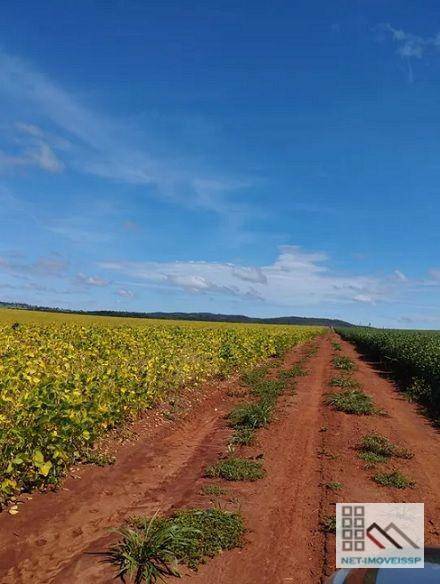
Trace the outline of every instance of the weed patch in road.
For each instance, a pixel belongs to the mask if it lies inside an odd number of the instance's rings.
[[[272,408],[268,403],[246,403],[237,406],[229,413],[228,418],[230,426],[238,429],[241,428],[247,428],[254,429],[259,428],[268,424],[271,418]]]
[[[259,397],[260,401],[269,404],[274,404],[276,400],[285,388],[285,382],[279,379],[277,380],[264,380],[255,385],[251,390],[252,394]]]
[[[202,494],[210,496],[218,496],[225,495],[227,492],[224,488],[218,485],[213,484],[209,484],[207,485],[203,485],[201,490]]]
[[[323,532],[328,533],[335,533],[336,531],[336,518],[335,514],[330,516],[324,517],[322,521],[321,522],[321,528]]]
[[[393,444],[387,437],[375,433],[364,436],[357,449],[362,453],[372,454],[380,458],[386,459],[392,457],[409,459],[414,455],[408,450]]]
[[[255,436],[255,432],[254,428],[245,427],[237,428],[229,441],[229,445],[234,446],[247,445],[251,445],[254,441]]]
[[[373,478],[375,482],[381,485],[400,489],[411,488],[415,487],[416,483],[397,470],[394,470],[390,472],[385,472],[376,474]]]
[[[265,473],[262,462],[239,458],[228,458],[219,461],[215,464],[208,467],[205,472],[205,476],[209,478],[221,478],[230,481],[255,481],[264,477]]]
[[[286,370],[284,370],[280,371],[278,378],[281,380],[285,381],[292,378],[300,376],[304,376],[308,374],[307,373],[303,368],[301,364],[294,364],[293,366]]]
[[[133,521],[131,526],[119,530],[121,541],[110,549],[105,555],[106,561],[117,567],[117,575],[124,580],[128,575],[135,584],[153,584],[163,581],[166,576],[180,576],[177,567],[179,562],[194,569],[208,557],[212,557],[224,550],[241,546],[245,528],[240,514],[223,511],[219,509],[193,509],[176,512],[171,518],[138,518]]]
[[[359,390],[347,390],[339,393],[331,393],[326,395],[325,402],[326,404],[331,406],[338,411],[344,412],[349,414],[362,415],[370,415],[380,413],[380,411],[376,408],[372,399],[370,396]]]
[[[335,377],[330,380],[329,385],[333,387],[339,387],[343,389],[356,389],[360,388],[360,383],[350,377],[345,376],[343,377]]]
[[[337,351],[340,351],[342,348],[341,344],[338,342],[334,342],[333,340],[332,345],[333,349]]]
[[[387,461],[388,459],[386,456],[380,455],[370,452],[360,452],[359,454],[359,458],[360,458],[367,463],[365,468],[370,468],[376,466],[374,465],[379,464]]]
[[[329,482],[325,484],[325,486],[326,488],[332,491],[339,491],[341,488],[342,490],[342,483],[336,482]]]
[[[253,386],[263,380],[268,372],[269,368],[266,364],[265,366],[258,367],[243,373],[240,379],[241,383],[248,386]]]
[[[356,366],[354,362],[349,358],[346,356],[335,356],[332,361],[333,364],[336,369],[339,369],[344,371],[351,372],[356,370]]]

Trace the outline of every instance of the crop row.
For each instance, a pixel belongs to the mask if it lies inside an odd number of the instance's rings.
[[[439,416],[440,412],[440,331],[422,331],[386,330],[363,328],[343,328],[336,331],[345,339],[352,342],[362,350],[371,354],[380,359],[401,378],[412,397],[425,404],[434,416]]]
[[[71,463],[84,457],[95,441],[107,431],[184,385],[195,385],[211,377],[225,377],[234,371],[246,369],[270,357],[281,355],[288,348],[320,333],[321,329],[314,327],[219,326],[201,327],[154,324],[136,328],[129,326],[116,327],[92,325],[50,323],[46,325],[28,324],[0,326],[0,502],[17,491],[44,484],[55,483]]]

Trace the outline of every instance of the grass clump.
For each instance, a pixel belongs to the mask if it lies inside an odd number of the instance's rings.
[[[326,488],[333,491],[339,491],[342,487],[342,483],[336,482],[329,482],[325,484]]]
[[[335,356],[332,361],[335,368],[350,372],[355,370],[356,369],[356,365],[355,364],[351,359],[346,356]]]
[[[335,377],[330,380],[329,385],[333,387],[339,387],[345,389],[357,389],[360,387],[360,383],[350,377]]]
[[[201,490],[203,495],[214,496],[219,496],[224,495],[226,494],[226,490],[221,487],[221,486],[213,484],[208,484],[210,485],[203,485]]]
[[[294,377],[301,376],[305,376],[307,373],[300,364],[295,364],[287,370],[283,370],[279,372],[278,378],[281,380],[287,380]]]
[[[269,380],[263,380],[256,384],[252,389],[252,393],[257,396],[262,400],[269,401],[276,399],[280,393],[284,390],[285,386],[285,381],[281,379],[273,379]]]
[[[154,584],[159,581],[164,581],[164,576],[180,576],[176,566],[178,559],[177,550],[190,545],[191,540],[199,535],[195,533],[182,530],[172,522],[155,517],[148,519],[140,519],[137,526],[123,528],[118,532],[121,538],[120,542],[112,547],[105,553],[106,561],[116,566],[118,571],[116,575],[124,581],[127,576],[131,578],[135,584]]]
[[[394,470],[390,472],[379,473],[374,476],[373,479],[375,482],[383,486],[391,487],[401,489],[409,488],[413,488],[416,483],[407,477],[397,470]]]
[[[389,459],[385,456],[376,454],[372,452],[364,452],[364,451],[359,453],[359,457],[367,463],[366,467],[372,467],[380,463],[386,462]]]
[[[209,478],[221,478],[230,481],[255,481],[264,477],[265,473],[261,462],[247,459],[237,458],[231,458],[233,457],[221,460],[215,464],[208,467],[205,472],[205,476]]]
[[[242,374],[240,380],[242,384],[249,386],[253,386],[255,385],[264,379],[268,372],[269,368],[266,364],[265,366],[261,366],[245,372]]]
[[[370,396],[359,390],[347,390],[342,392],[327,394],[326,399],[326,404],[335,408],[336,410],[350,414],[361,415],[371,415],[379,412],[374,405],[372,398]]]
[[[259,403],[247,403],[237,406],[229,413],[228,418],[230,426],[238,429],[241,428],[247,428],[254,429],[259,428],[268,424],[271,418],[272,408],[267,402]]]
[[[229,444],[233,446],[236,445],[238,446],[243,445],[249,445],[253,443],[255,435],[255,431],[254,428],[245,427],[241,427],[236,429],[234,433],[229,442]]]
[[[336,518],[335,514],[330,516],[325,516],[321,522],[321,529],[326,533],[335,533],[336,531]]]
[[[106,552],[107,561],[116,566],[118,570],[117,575],[125,581],[126,576],[132,578],[135,584],[163,582],[166,576],[180,576],[177,567],[180,562],[194,569],[208,557],[212,557],[223,550],[241,546],[245,529],[240,515],[216,509],[191,509],[178,512],[169,518],[139,518],[133,521],[131,526],[120,530],[121,541]]]
[[[340,343],[338,342],[332,342],[332,346],[334,350],[339,351],[343,348],[342,347]]]
[[[380,458],[386,459],[391,457],[404,458],[412,458],[412,453],[406,449],[399,447],[394,444],[386,437],[375,433],[373,433],[368,435],[364,436],[358,448],[363,453],[372,454]]]

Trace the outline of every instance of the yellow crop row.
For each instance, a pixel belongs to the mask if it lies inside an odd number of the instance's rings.
[[[228,375],[233,371],[249,368],[268,357],[280,355],[289,347],[307,340],[323,331],[316,327],[242,325],[184,324],[144,321],[142,326],[127,319],[117,325],[107,322],[112,319],[88,321],[88,317],[80,317],[83,321],[0,325],[0,502],[18,490],[56,482],[68,465],[84,456],[93,443],[110,428],[148,407],[171,391],[188,384],[195,385],[211,377]]]

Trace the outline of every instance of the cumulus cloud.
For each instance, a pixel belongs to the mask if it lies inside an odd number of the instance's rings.
[[[245,281],[263,284],[267,284],[267,278],[261,269],[256,267],[234,267],[232,273],[234,277],[239,279]]]
[[[247,266],[224,263],[214,263],[199,261],[177,262],[100,262],[100,267],[111,272],[116,272],[159,287],[176,288],[192,294],[218,294],[247,299],[253,299],[283,306],[314,305],[326,302],[353,302],[374,303],[389,296],[392,292],[392,279],[387,278],[381,279],[368,276],[353,276],[336,273],[329,269],[327,254],[307,252],[296,246],[282,246],[274,263],[264,266]]]

